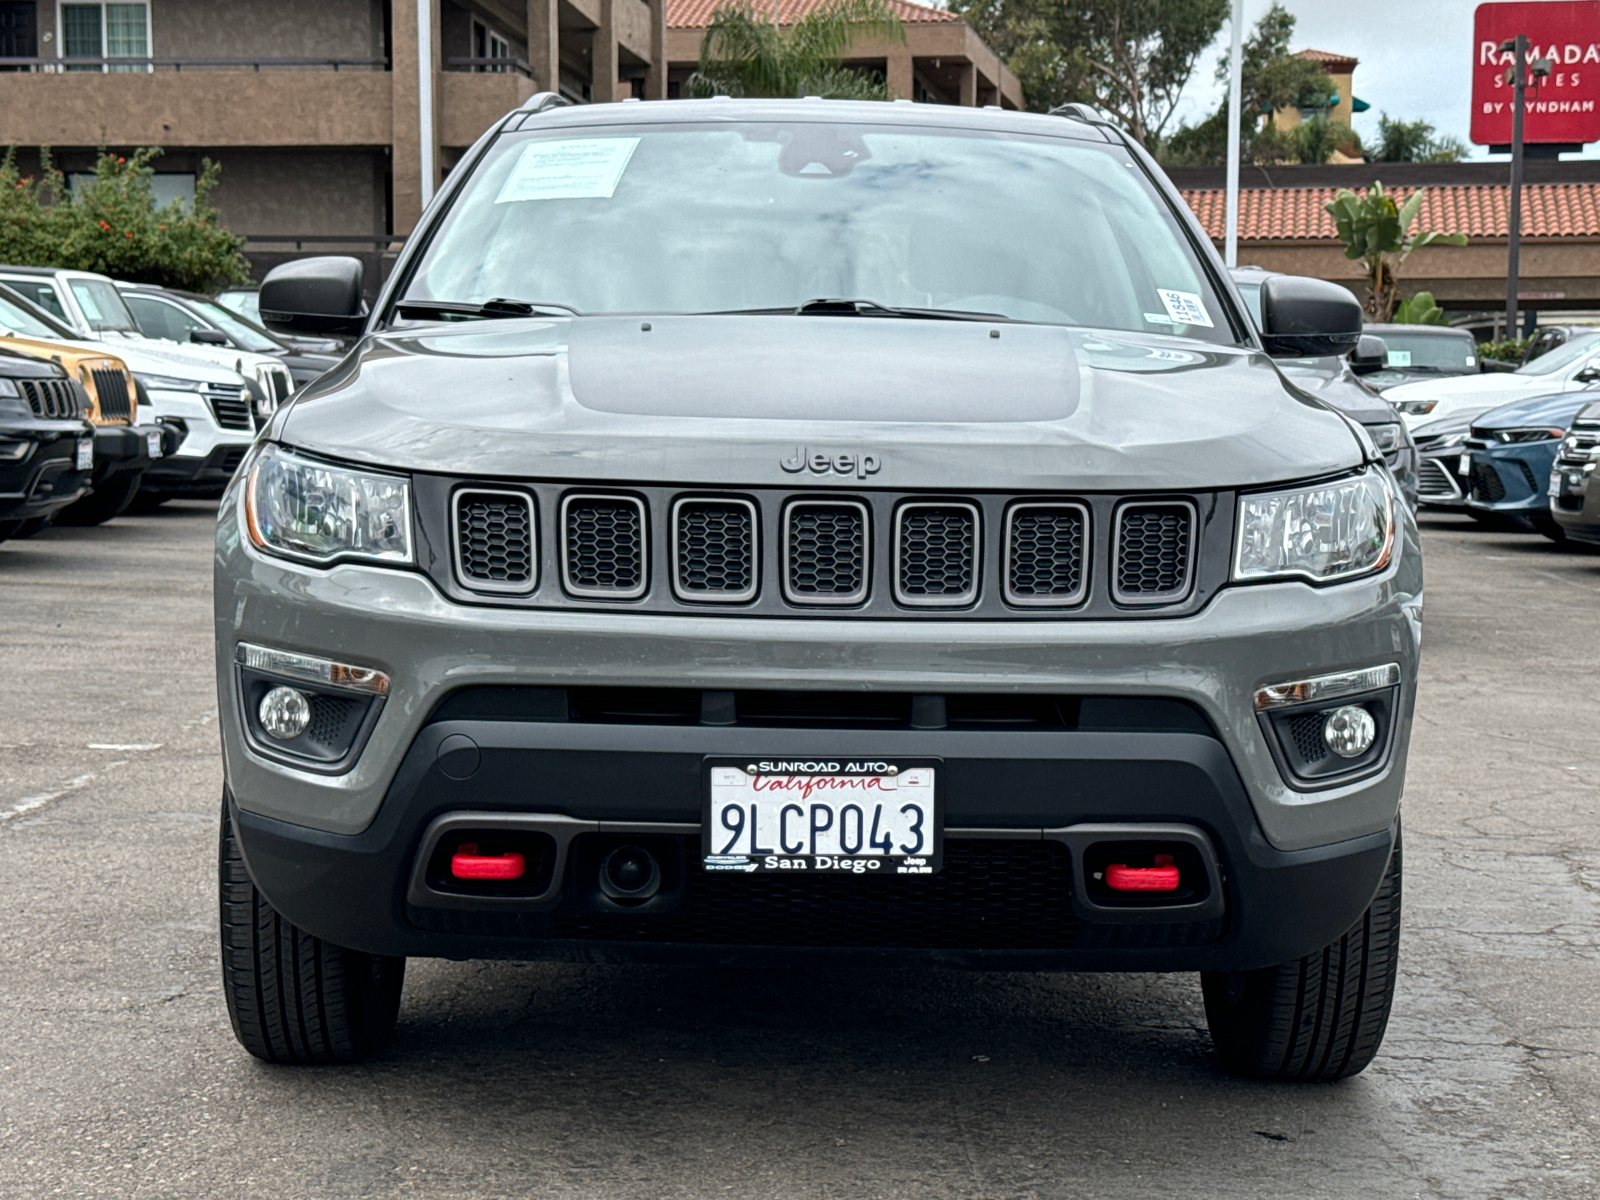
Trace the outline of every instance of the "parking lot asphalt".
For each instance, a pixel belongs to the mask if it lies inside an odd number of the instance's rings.
[[[1214,1070],[1195,976],[766,972],[432,961],[411,963],[396,1041],[361,1067],[302,1069],[263,1066],[233,1042],[218,979],[214,858],[221,784],[210,638],[210,511],[182,503],[157,514],[0,545],[0,1197],[133,1196],[744,1197],[1588,1197],[1600,1195],[1600,595],[1600,556],[1564,552],[1533,536],[1482,532],[1458,517],[1424,518],[1428,577],[1421,693],[1405,808],[1406,865],[1403,976],[1384,1050],[1364,1075],[1338,1085],[1283,1086],[1233,1080]]]

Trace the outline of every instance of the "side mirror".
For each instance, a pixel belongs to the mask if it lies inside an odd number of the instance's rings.
[[[1600,363],[1590,362],[1573,377],[1575,382],[1586,384],[1600,380]]]
[[[363,265],[357,258],[341,256],[322,256],[287,263],[274,268],[263,281],[259,295],[260,316],[264,325],[274,331],[297,334],[359,336],[364,328],[368,312],[363,296]]]
[[[1388,348],[1383,339],[1374,335],[1364,334],[1359,337],[1355,350],[1351,353],[1349,361],[1352,370],[1357,376],[1373,374],[1383,369],[1387,364]]]
[[[1342,286],[1311,278],[1294,276],[1275,276],[1265,279],[1261,289],[1261,339],[1266,352],[1274,357],[1311,357],[1342,356],[1356,348],[1363,326],[1363,309],[1351,292]]]
[[[228,336],[219,330],[205,329],[195,329],[190,332],[189,339],[191,343],[216,346],[229,346]]]

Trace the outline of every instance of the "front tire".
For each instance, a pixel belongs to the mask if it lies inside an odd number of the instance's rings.
[[[219,855],[223,986],[235,1037],[253,1055],[268,1062],[306,1065],[358,1061],[381,1047],[396,1027],[406,959],[369,954],[340,947],[306,933],[279,915],[249,880],[224,798]]]
[[[1384,1036],[1397,980],[1401,908],[1402,848],[1398,835],[1385,876],[1369,908],[1351,929],[1325,949],[1292,962],[1246,972],[1204,972],[1201,977],[1207,1019],[1220,1061],[1230,1070],[1257,1078],[1288,1081],[1334,1081],[1357,1074],[1372,1061]]]

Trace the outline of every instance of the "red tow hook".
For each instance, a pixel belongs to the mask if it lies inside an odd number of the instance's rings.
[[[514,880],[521,877],[525,870],[525,860],[523,854],[512,852],[497,856],[482,856],[478,854],[478,843],[466,843],[460,845],[451,859],[451,871],[454,878],[468,880]]]
[[[1133,868],[1123,864],[1108,865],[1106,872],[1106,883],[1111,889],[1120,891],[1159,892],[1175,891],[1179,886],[1180,874],[1172,855],[1160,854],[1154,856],[1154,866],[1147,868]]]

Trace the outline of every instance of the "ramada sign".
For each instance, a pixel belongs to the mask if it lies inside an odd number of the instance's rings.
[[[1514,57],[1499,47],[1520,33],[1529,37],[1528,60],[1551,59],[1551,74],[1540,80],[1529,79],[1526,101],[1524,140],[1531,144],[1559,143],[1582,144],[1600,140],[1600,0],[1515,0],[1479,4],[1475,14],[1471,141],[1486,145],[1508,145],[1512,139],[1512,89],[1504,77]]]

